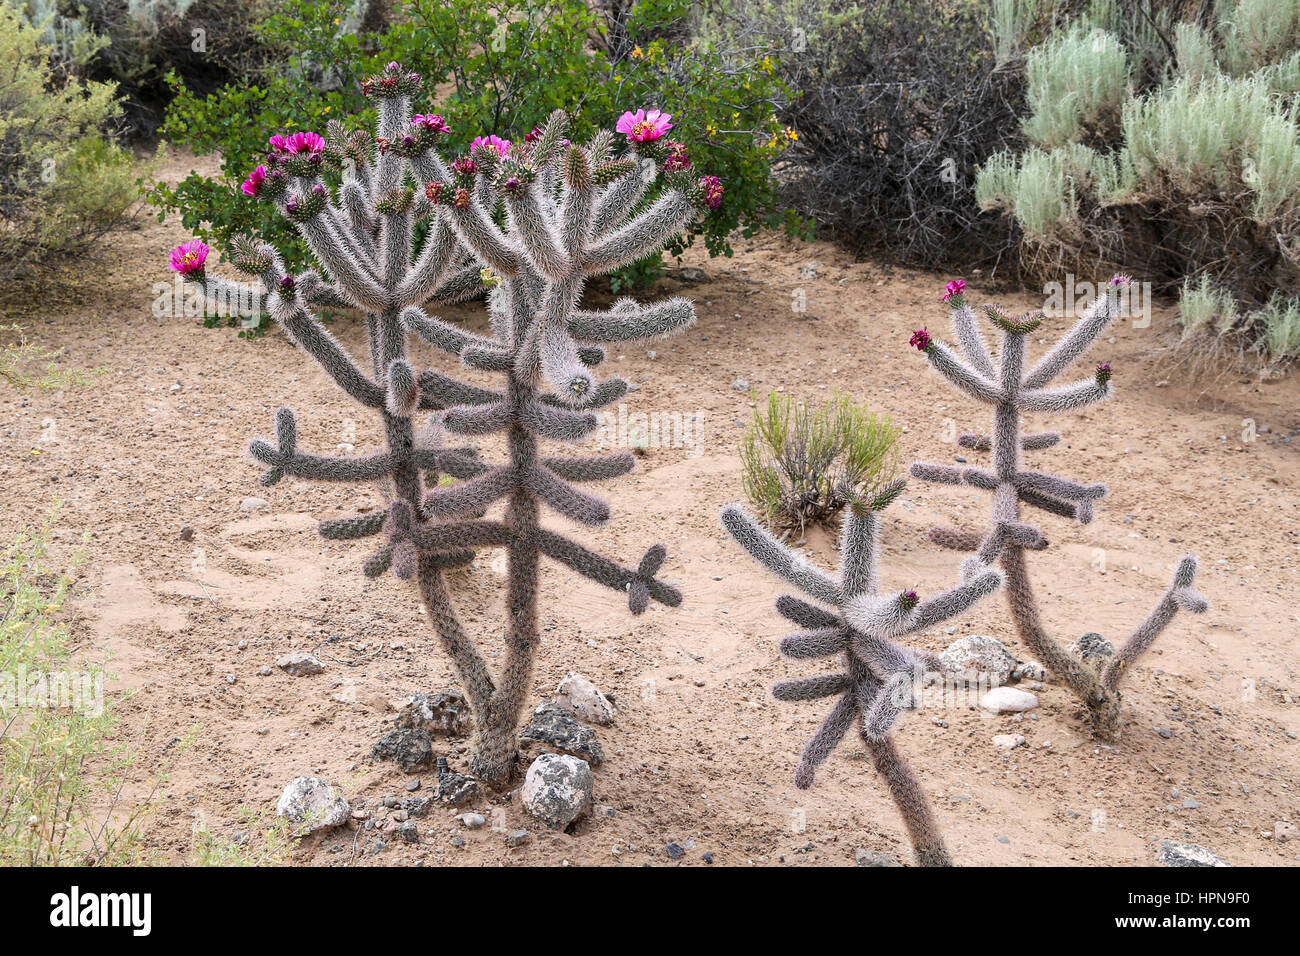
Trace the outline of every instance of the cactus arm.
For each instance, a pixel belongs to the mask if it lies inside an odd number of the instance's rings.
[[[909,634],[929,628],[940,622],[958,616],[1001,587],[1004,580],[1003,574],[994,569],[990,569],[970,580],[943,592],[931,599],[923,602],[917,607],[915,617],[909,628]]]
[[[1107,485],[1100,483],[1084,484],[1046,473],[1032,470],[1024,470],[1017,473],[1014,478],[1014,483],[1019,491],[1028,490],[1052,497],[1072,501],[1088,500],[1095,501],[1107,495]]]
[[[598,526],[608,522],[611,510],[605,501],[574,488],[545,467],[538,464],[527,473],[525,483],[535,496],[554,510],[573,521],[590,526]]]
[[[847,650],[850,632],[843,626],[832,626],[790,635],[780,640],[779,649],[781,654],[792,659],[812,659],[830,656]]]
[[[511,408],[505,401],[495,401],[489,404],[466,406],[456,406],[446,409],[443,418],[444,427],[450,432],[465,435],[484,435],[505,430],[512,424]]]
[[[439,550],[501,546],[509,544],[515,537],[513,533],[504,523],[497,521],[471,520],[462,522],[428,525],[414,529],[413,536],[418,546],[423,550]]]
[[[797,561],[789,550],[759,526],[757,522],[736,506],[729,506],[722,511],[721,519],[725,528],[748,553],[771,571],[819,601],[836,607],[843,602],[840,586],[829,576],[805,563]]]
[[[386,516],[384,512],[375,513],[346,518],[322,520],[319,525],[319,532],[325,539],[340,540],[353,540],[378,534]]]
[[[1192,588],[1199,565],[1195,555],[1184,555],[1180,561],[1169,589],[1144,621],[1119,648],[1103,670],[1101,677],[1102,683],[1108,691],[1115,692],[1127,671],[1150,647],[1180,609],[1197,614],[1203,613],[1209,608],[1206,599]]]
[[[675,297],[647,306],[617,306],[605,312],[573,311],[568,329],[575,339],[599,342],[643,341],[670,337],[690,327],[696,320],[694,306],[689,300]]]
[[[572,261],[555,231],[549,217],[543,214],[535,192],[539,187],[535,183],[527,189],[521,190],[506,200],[513,228],[512,232],[525,252],[529,266],[547,278],[558,281],[568,278],[572,269]]]
[[[495,347],[496,343],[490,339],[470,333],[456,326],[434,317],[430,316],[417,306],[408,306],[400,312],[399,319],[406,327],[426,341],[445,352],[455,355],[461,355],[466,348],[472,346]]]
[[[618,591],[628,591],[631,585],[638,580],[638,573],[596,553],[560,534],[539,528],[535,539],[542,553],[588,578]],[[675,588],[656,578],[643,581],[649,597],[667,606],[678,607],[682,599],[681,593]]]
[[[381,408],[386,403],[384,390],[360,371],[356,364],[333,335],[318,321],[300,308],[291,308],[286,315],[281,309],[273,311],[281,325],[294,341],[314,358],[322,368],[347,394],[366,407]]]
[[[842,622],[837,616],[805,601],[790,595],[781,595],[776,601],[775,608],[781,615],[801,627],[815,629],[840,626]]]
[[[648,188],[649,180],[643,175],[639,163],[603,190],[596,202],[593,214],[593,235],[602,236],[625,221]]]
[[[507,235],[502,232],[490,218],[479,202],[471,200],[462,208],[448,207],[452,210],[450,220],[459,238],[493,271],[504,278],[512,278],[519,272],[523,257]]]
[[[984,536],[979,532],[967,532],[943,527],[933,526],[927,530],[927,538],[935,544],[948,549],[968,552],[977,550]]]
[[[468,406],[487,405],[503,401],[505,396],[501,390],[485,388],[465,383],[431,370],[427,370],[419,374],[420,408],[440,410],[459,405]]]
[[[974,311],[969,306],[963,305],[952,310],[951,321],[955,336],[963,354],[977,372],[988,379],[995,379],[996,373],[988,347],[979,329]]]
[[[1119,314],[1118,297],[1112,293],[1099,296],[1071,330],[1064,336],[1035,364],[1024,378],[1022,383],[1024,388],[1031,390],[1042,388],[1084,354],[1100,334]]]
[[[619,229],[596,241],[585,250],[582,261],[583,272],[588,275],[599,275],[640,259],[659,249],[683,228],[692,216],[694,209],[684,193],[671,189],[661,195],[652,205]]]
[[[576,412],[549,406],[534,400],[522,406],[519,411],[519,419],[527,429],[540,436],[556,440],[572,442],[580,441],[596,428],[599,423],[595,415],[589,412]]]
[[[982,375],[960,358],[946,345],[937,341],[932,341],[926,353],[933,368],[961,391],[987,404],[996,404],[1002,397],[1001,390],[996,382]]]
[[[814,784],[816,771],[841,741],[859,713],[857,702],[851,690],[842,695],[803,750],[795,775],[795,785],[800,789],[809,789]]]
[[[1080,380],[1065,386],[1023,391],[1018,396],[1017,405],[1022,411],[1039,412],[1055,412],[1072,410],[1094,404],[1108,398],[1112,393],[1109,383],[1102,383],[1093,378]]]
[[[588,458],[542,458],[542,464],[561,478],[572,481],[599,481],[621,476],[632,471],[635,466],[635,459],[632,454],[624,452]]]
[[[514,469],[502,466],[453,486],[434,489],[424,498],[424,507],[430,514],[443,519],[453,519],[477,517],[493,502],[507,496],[514,489],[516,478]]]

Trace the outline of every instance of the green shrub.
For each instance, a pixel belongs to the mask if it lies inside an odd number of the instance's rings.
[[[582,0],[406,0],[384,31],[360,35],[340,28],[350,5],[339,0],[288,0],[258,28],[267,60],[273,64],[250,85],[232,84],[213,94],[200,97],[175,77],[176,97],[168,111],[163,134],[199,153],[218,152],[222,158],[222,176],[210,179],[194,174],[175,187],[156,183],[152,195],[161,212],[179,212],[184,227],[228,252],[232,238],[245,232],[262,235],[284,253],[291,268],[303,268],[308,261],[297,233],[272,208],[240,194],[239,184],[266,153],[265,130],[323,130],[328,119],[344,116],[364,125],[371,120],[370,103],[360,94],[359,81],[393,59],[423,76],[425,88],[441,91],[427,109],[442,114],[453,130],[449,141],[462,150],[477,136],[532,128],[562,105],[568,109],[576,139],[608,126],[626,109],[656,105],[679,118],[674,134],[687,144],[696,163],[727,181],[727,200],[668,252],[675,254],[698,237],[712,255],[731,254],[728,236],[739,227],[746,236],[761,226],[800,225],[781,209],[769,169],[786,144],[772,107],[780,86],[773,67],[754,51],[730,51],[704,43],[673,39],[667,28],[689,8],[682,0],[644,0],[630,5],[622,26],[633,45],[623,56],[606,48],[607,23]],[[330,82],[310,82],[322,72],[316,64],[330,64]],[[640,271],[652,277],[658,262],[647,262]]]
[[[55,268],[86,252],[99,237],[123,220],[138,195],[131,155],[106,139],[104,131],[119,115],[112,85],[69,79],[61,82],[51,62],[52,48],[44,41],[42,32],[6,4],[0,8],[0,278]]]
[[[1210,328],[1218,334],[1240,333],[1275,360],[1292,355],[1290,302],[1300,289],[1300,76],[1300,0],[1220,0],[1208,27],[1190,19],[1161,25],[1160,35],[1173,40],[1163,54],[1122,15],[1128,4],[1096,0],[1085,14],[1029,53],[1026,63],[1031,113],[1023,125],[1031,148],[997,153],[979,169],[975,196],[982,209],[1006,212],[1017,228],[1021,264],[1045,279],[1059,279],[1063,269],[1084,273],[1120,269],[1152,281],[1157,289],[1191,295],[1182,310],[1184,327],[1198,343]]]
[[[861,496],[867,496],[895,477],[898,430],[888,416],[878,416],[839,394],[814,409],[772,391],[766,403],[757,405],[753,422],[743,437],[740,448],[743,469],[742,484],[751,504],[774,530],[802,532],[807,525],[834,523],[845,504]]]
[[[71,675],[67,630],[58,617],[72,581],[67,573],[50,568],[48,549],[57,506],[43,525],[21,532],[0,558],[0,828],[0,866],[123,865],[144,860],[141,825],[150,810],[148,800],[130,808],[119,807],[124,778],[133,760],[128,750],[111,744],[115,718],[102,702],[103,671],[93,667]],[[45,677],[34,696],[51,702],[52,706],[37,705],[29,688],[39,674]],[[65,698],[54,695],[56,674],[67,675]]]

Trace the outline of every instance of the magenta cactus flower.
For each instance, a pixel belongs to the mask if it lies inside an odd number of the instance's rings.
[[[965,280],[957,279],[949,282],[945,288],[945,291],[940,300],[946,303],[954,299],[960,299],[963,295],[966,284]]]
[[[538,127],[534,127],[531,131],[526,134],[524,138],[525,143],[529,144],[541,138],[542,134],[542,130]]]
[[[184,276],[201,275],[210,249],[205,243],[196,239],[182,244],[171,251],[170,258],[170,268]]]
[[[909,341],[909,345],[916,348],[920,351],[925,352],[930,348],[931,342],[931,337],[926,328],[914,331]]]
[[[267,171],[265,165],[258,165],[243,182],[241,186],[241,191],[246,195],[252,197],[257,196],[267,175]]]
[[[443,134],[452,132],[450,128],[446,123],[440,114],[415,114],[412,118],[412,125],[421,129]]]
[[[639,108],[635,113],[628,111],[621,116],[616,125],[616,130],[626,135],[629,141],[636,143],[646,143],[656,141],[665,135],[673,126],[670,115],[657,110],[646,111]]]
[[[1128,287],[1132,281],[1131,277],[1125,274],[1118,274],[1109,279],[1109,284],[1116,289],[1123,289]]]
[[[325,148],[325,141],[319,134],[308,131],[300,131],[287,137],[279,134],[274,135],[269,138],[268,142],[274,153],[285,155],[313,155],[318,154]]]
[[[663,162],[663,171],[668,172],[688,169],[693,165],[687,155],[687,147],[682,142],[670,141],[667,145],[668,155]]]
[[[504,158],[510,150],[512,145],[510,141],[502,139],[495,135],[476,137],[472,142],[470,148],[471,156],[477,148],[482,147],[489,149],[496,153],[499,157]]]
[[[454,173],[466,176],[471,176],[477,173],[478,169],[477,164],[471,159],[467,157],[462,157],[452,162],[451,167]]]
[[[716,210],[721,204],[724,192],[722,184],[718,177],[710,175],[700,178],[699,184],[703,192],[704,202],[710,210]]]
[[[900,604],[905,610],[910,610],[916,607],[919,603],[919,595],[915,590],[909,589],[902,594],[899,599]]]
[[[1104,385],[1108,383],[1112,375],[1111,365],[1108,363],[1101,363],[1096,366],[1096,373],[1095,371],[1096,380],[1099,384]]]

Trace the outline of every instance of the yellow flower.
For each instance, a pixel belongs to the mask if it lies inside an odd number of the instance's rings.
[[[630,54],[632,58],[637,59],[642,58],[643,52],[639,46],[639,45],[633,47],[633,49]]]
[[[717,132],[716,127],[712,124],[706,124],[706,135],[711,138],[715,136]]]

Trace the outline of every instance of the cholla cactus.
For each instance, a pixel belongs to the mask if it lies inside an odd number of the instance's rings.
[[[1003,575],[995,569],[968,567],[964,582],[924,602],[911,590],[881,595],[878,572],[879,512],[904,490],[905,480],[897,479],[871,497],[856,497],[847,509],[841,533],[839,579],[811,567],[737,506],[727,506],[720,517],[725,529],[760,563],[832,611],[789,595],[778,597],[776,611],[806,630],[783,638],[780,653],[794,660],[841,656],[845,672],[780,682],[772,690],[778,700],[797,701],[836,696],[840,698],[804,750],[794,781],[801,790],[811,787],[815,772],[856,720],[863,741],[902,814],[920,864],[932,867],[952,864],[919,780],[888,735],[901,710],[913,708],[926,674],[942,671],[937,655],[903,646],[895,641],[959,615],[1000,586]]]
[[[608,130],[584,146],[567,141],[562,112],[515,144],[491,136],[476,139],[469,154],[447,163],[436,148],[448,128],[439,115],[410,113],[421,78],[392,64],[362,88],[379,102],[377,138],[330,123],[328,141],[310,132],[271,137],[272,153],[245,181],[243,192],[273,201],[298,229],[332,282],[313,271],[288,276],[274,248],[249,241],[239,243],[235,263],[269,290],[269,312],[353,399],[382,417],[388,448],[370,456],[327,458],[298,450],[295,415],[286,408],[276,413],[276,440],[252,442],[250,454],[266,467],[265,485],[287,475],[331,481],[382,481],[390,490],[387,512],[323,521],[319,531],[330,539],[381,538],[363,569],[371,578],[387,571],[417,582],[424,605],[459,674],[476,717],[470,769],[490,784],[508,780],[517,746],[514,737],[539,641],[537,607],[540,558],[547,557],[627,595],[631,613],[642,614],[651,599],[675,607],[682,595],[656,575],[667,554],[661,544],[649,548],[636,568],[625,568],[538,522],[542,505],[580,524],[601,525],[611,516],[608,504],[573,485],[621,476],[635,465],[628,452],[589,458],[544,455],[540,441],[577,442],[598,426],[593,411],[624,396],[628,384],[617,377],[598,382],[592,370],[605,356],[598,344],[672,335],[694,322],[692,303],[679,297],[646,307],[626,299],[601,312],[577,308],[585,280],[643,257],[664,245],[702,207],[715,208],[722,195],[715,179],[696,179],[681,144],[660,141],[669,117],[638,123],[621,151]],[[475,548],[505,547],[508,559],[506,661],[496,677],[455,613],[442,571],[471,561]],[[355,307],[366,313],[371,368],[361,369],[312,314],[312,306]],[[482,388],[412,366],[406,348],[411,332],[472,368],[501,373],[503,388]],[[468,299],[486,288],[493,335],[476,336],[427,313],[424,304]],[[475,436],[504,432],[510,460],[494,467],[471,449],[448,446],[446,435]],[[172,266],[212,290],[224,281],[204,274],[202,248],[178,249]],[[642,212],[634,209],[665,165],[668,188]],[[343,173],[336,199],[321,174],[325,168]],[[502,518],[485,517],[497,502],[505,503]],[[416,243],[416,225],[429,224],[422,246]],[[440,474],[463,480],[440,487]]]
[[[1179,608],[1195,613],[1205,612],[1208,603],[1192,588],[1198,565],[1194,554],[1181,558],[1169,589],[1150,615],[1102,667],[1094,667],[1071,654],[1044,630],[1028,576],[1024,551],[1045,549],[1049,542],[1038,528],[1021,520],[1021,503],[1086,524],[1093,519],[1095,503],[1107,493],[1104,483],[1087,484],[1023,467],[1022,451],[1051,448],[1061,440],[1057,432],[1021,433],[1024,412],[1055,412],[1080,408],[1103,400],[1111,394],[1111,365],[1098,364],[1093,375],[1068,385],[1049,387],[1049,383],[1079,358],[1118,314],[1119,295],[1130,280],[1117,275],[1078,322],[1028,372],[1024,371],[1026,338],[1042,325],[1042,312],[1013,317],[995,305],[984,306],[987,316],[1002,331],[997,367],[979,330],[974,311],[964,303],[964,281],[951,282],[942,298],[952,306],[951,321],[962,354],[933,339],[925,329],[913,333],[911,343],[927,355],[933,368],[961,391],[995,408],[991,435],[962,434],[958,441],[963,448],[992,452],[994,469],[913,463],[910,474],[921,479],[983,489],[993,493],[992,527],[977,533],[933,526],[927,534],[934,543],[956,550],[972,551],[981,566],[999,559],[1006,575],[1006,593],[1018,634],[1030,651],[1084,701],[1097,733],[1109,737],[1118,730],[1121,680],[1128,667],[1148,649]]]

